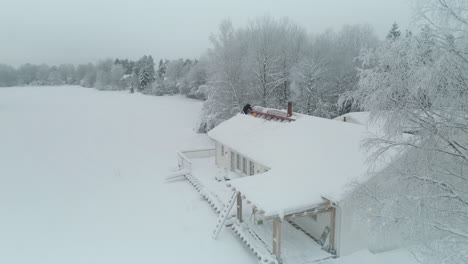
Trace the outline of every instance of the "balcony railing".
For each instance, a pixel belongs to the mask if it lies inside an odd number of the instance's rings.
[[[215,155],[216,151],[215,149],[198,149],[194,150],[180,151],[177,153],[178,157],[178,165],[179,169],[186,169],[190,171],[191,171],[192,168],[192,164],[191,159],[198,158],[202,158],[211,157]]]

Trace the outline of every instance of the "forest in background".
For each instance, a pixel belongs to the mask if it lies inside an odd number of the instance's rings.
[[[171,60],[163,59],[156,61],[149,54],[135,61],[127,59],[108,59],[93,63],[77,65],[65,64],[57,66],[25,64],[16,68],[6,65],[0,65],[0,86],[33,85],[80,85],[84,87],[94,87],[100,90],[126,90],[155,95],[167,95],[180,94],[205,101],[203,110],[197,131],[205,132],[239,112],[246,103],[274,108],[285,108],[288,101],[292,101],[297,112],[332,118],[350,110],[350,106],[342,107],[337,105],[338,98],[346,91],[355,89],[358,81],[357,70],[361,63],[356,58],[362,50],[376,47],[380,42],[369,25],[345,25],[337,33],[331,30],[315,35],[307,34],[305,29],[286,18],[276,19],[269,17],[260,17],[244,27],[236,29],[228,19],[219,25],[219,32],[211,36],[212,46],[200,58]],[[393,29],[397,30],[398,25],[394,24]]]

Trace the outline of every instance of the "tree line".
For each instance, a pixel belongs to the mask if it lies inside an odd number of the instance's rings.
[[[360,65],[356,58],[361,50],[376,47],[380,42],[369,25],[345,25],[337,33],[331,30],[317,35],[308,35],[305,30],[288,19],[274,19],[270,17],[261,17],[242,28],[235,28],[229,20],[225,21],[220,25],[219,32],[212,36],[213,47],[208,51],[205,58],[208,66],[208,79],[205,93],[207,98],[204,105],[200,122],[199,131],[206,131],[239,112],[246,103],[274,108],[285,108],[288,101],[294,102],[294,111],[328,118],[335,117],[350,110],[350,106],[337,105],[338,97],[345,92],[355,89],[358,81],[356,68]]]
[[[159,95],[172,94],[185,94],[193,98],[204,99],[203,95],[197,93],[194,88],[206,83],[205,72],[199,70],[199,60],[195,59],[160,60],[157,68],[151,55],[146,55],[135,61],[127,59],[106,59],[95,63],[81,64],[76,66],[72,64],[64,64],[57,66],[51,66],[44,64],[37,65],[28,63],[15,68],[4,64],[0,64],[0,87],[19,86],[35,85],[39,86],[46,85],[80,85],[84,87],[92,87],[102,90],[128,90],[132,92],[137,91],[149,94]]]
[[[220,24],[219,32],[211,36],[212,46],[198,59],[179,59],[173,60],[161,59],[157,62],[150,56],[145,56],[135,61],[127,59],[108,59],[97,62],[74,66],[67,64],[56,66],[25,64],[16,69],[7,65],[0,65],[0,86],[29,85],[60,85],[67,84],[94,87],[101,90],[125,90],[155,95],[181,94],[190,97],[205,100],[198,127],[198,132],[205,132],[239,112],[246,103],[275,108],[284,108],[289,101],[293,101],[295,111],[329,118],[334,117],[350,110],[351,105],[339,106],[337,102],[340,95],[347,91],[355,89],[358,81],[357,70],[360,62],[355,59],[363,49],[376,47],[380,42],[369,25],[346,25],[336,32],[331,30],[315,35],[308,35],[304,28],[287,19],[275,19],[267,16],[259,18],[242,28],[235,28],[228,19]]]

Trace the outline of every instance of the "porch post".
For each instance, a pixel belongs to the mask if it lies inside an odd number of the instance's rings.
[[[331,217],[330,222],[331,220],[330,227],[330,250],[331,252],[335,252],[336,248],[335,244],[336,222],[336,207],[333,207],[331,211]]]
[[[276,218],[274,219],[273,220],[273,253],[278,261],[279,262],[281,262],[280,241],[281,243],[281,223],[280,219]]]
[[[237,218],[240,223],[242,222],[242,200],[241,193],[239,192],[237,192]]]

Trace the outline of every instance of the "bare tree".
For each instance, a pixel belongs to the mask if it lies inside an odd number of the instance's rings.
[[[243,106],[248,100],[249,94],[246,76],[247,67],[245,67],[246,57],[246,35],[245,31],[236,31],[230,21],[227,20],[221,23],[219,34],[211,37],[213,47],[208,53],[210,64],[207,91],[207,99],[204,104],[198,129],[201,133],[209,130],[221,122],[240,112]]]
[[[318,115],[314,111],[321,109],[320,105],[324,102],[322,96],[324,94],[323,90],[323,84],[320,80],[326,70],[323,61],[316,61],[307,57],[295,66],[293,73],[293,84],[295,95],[295,108],[304,113],[311,115]]]

